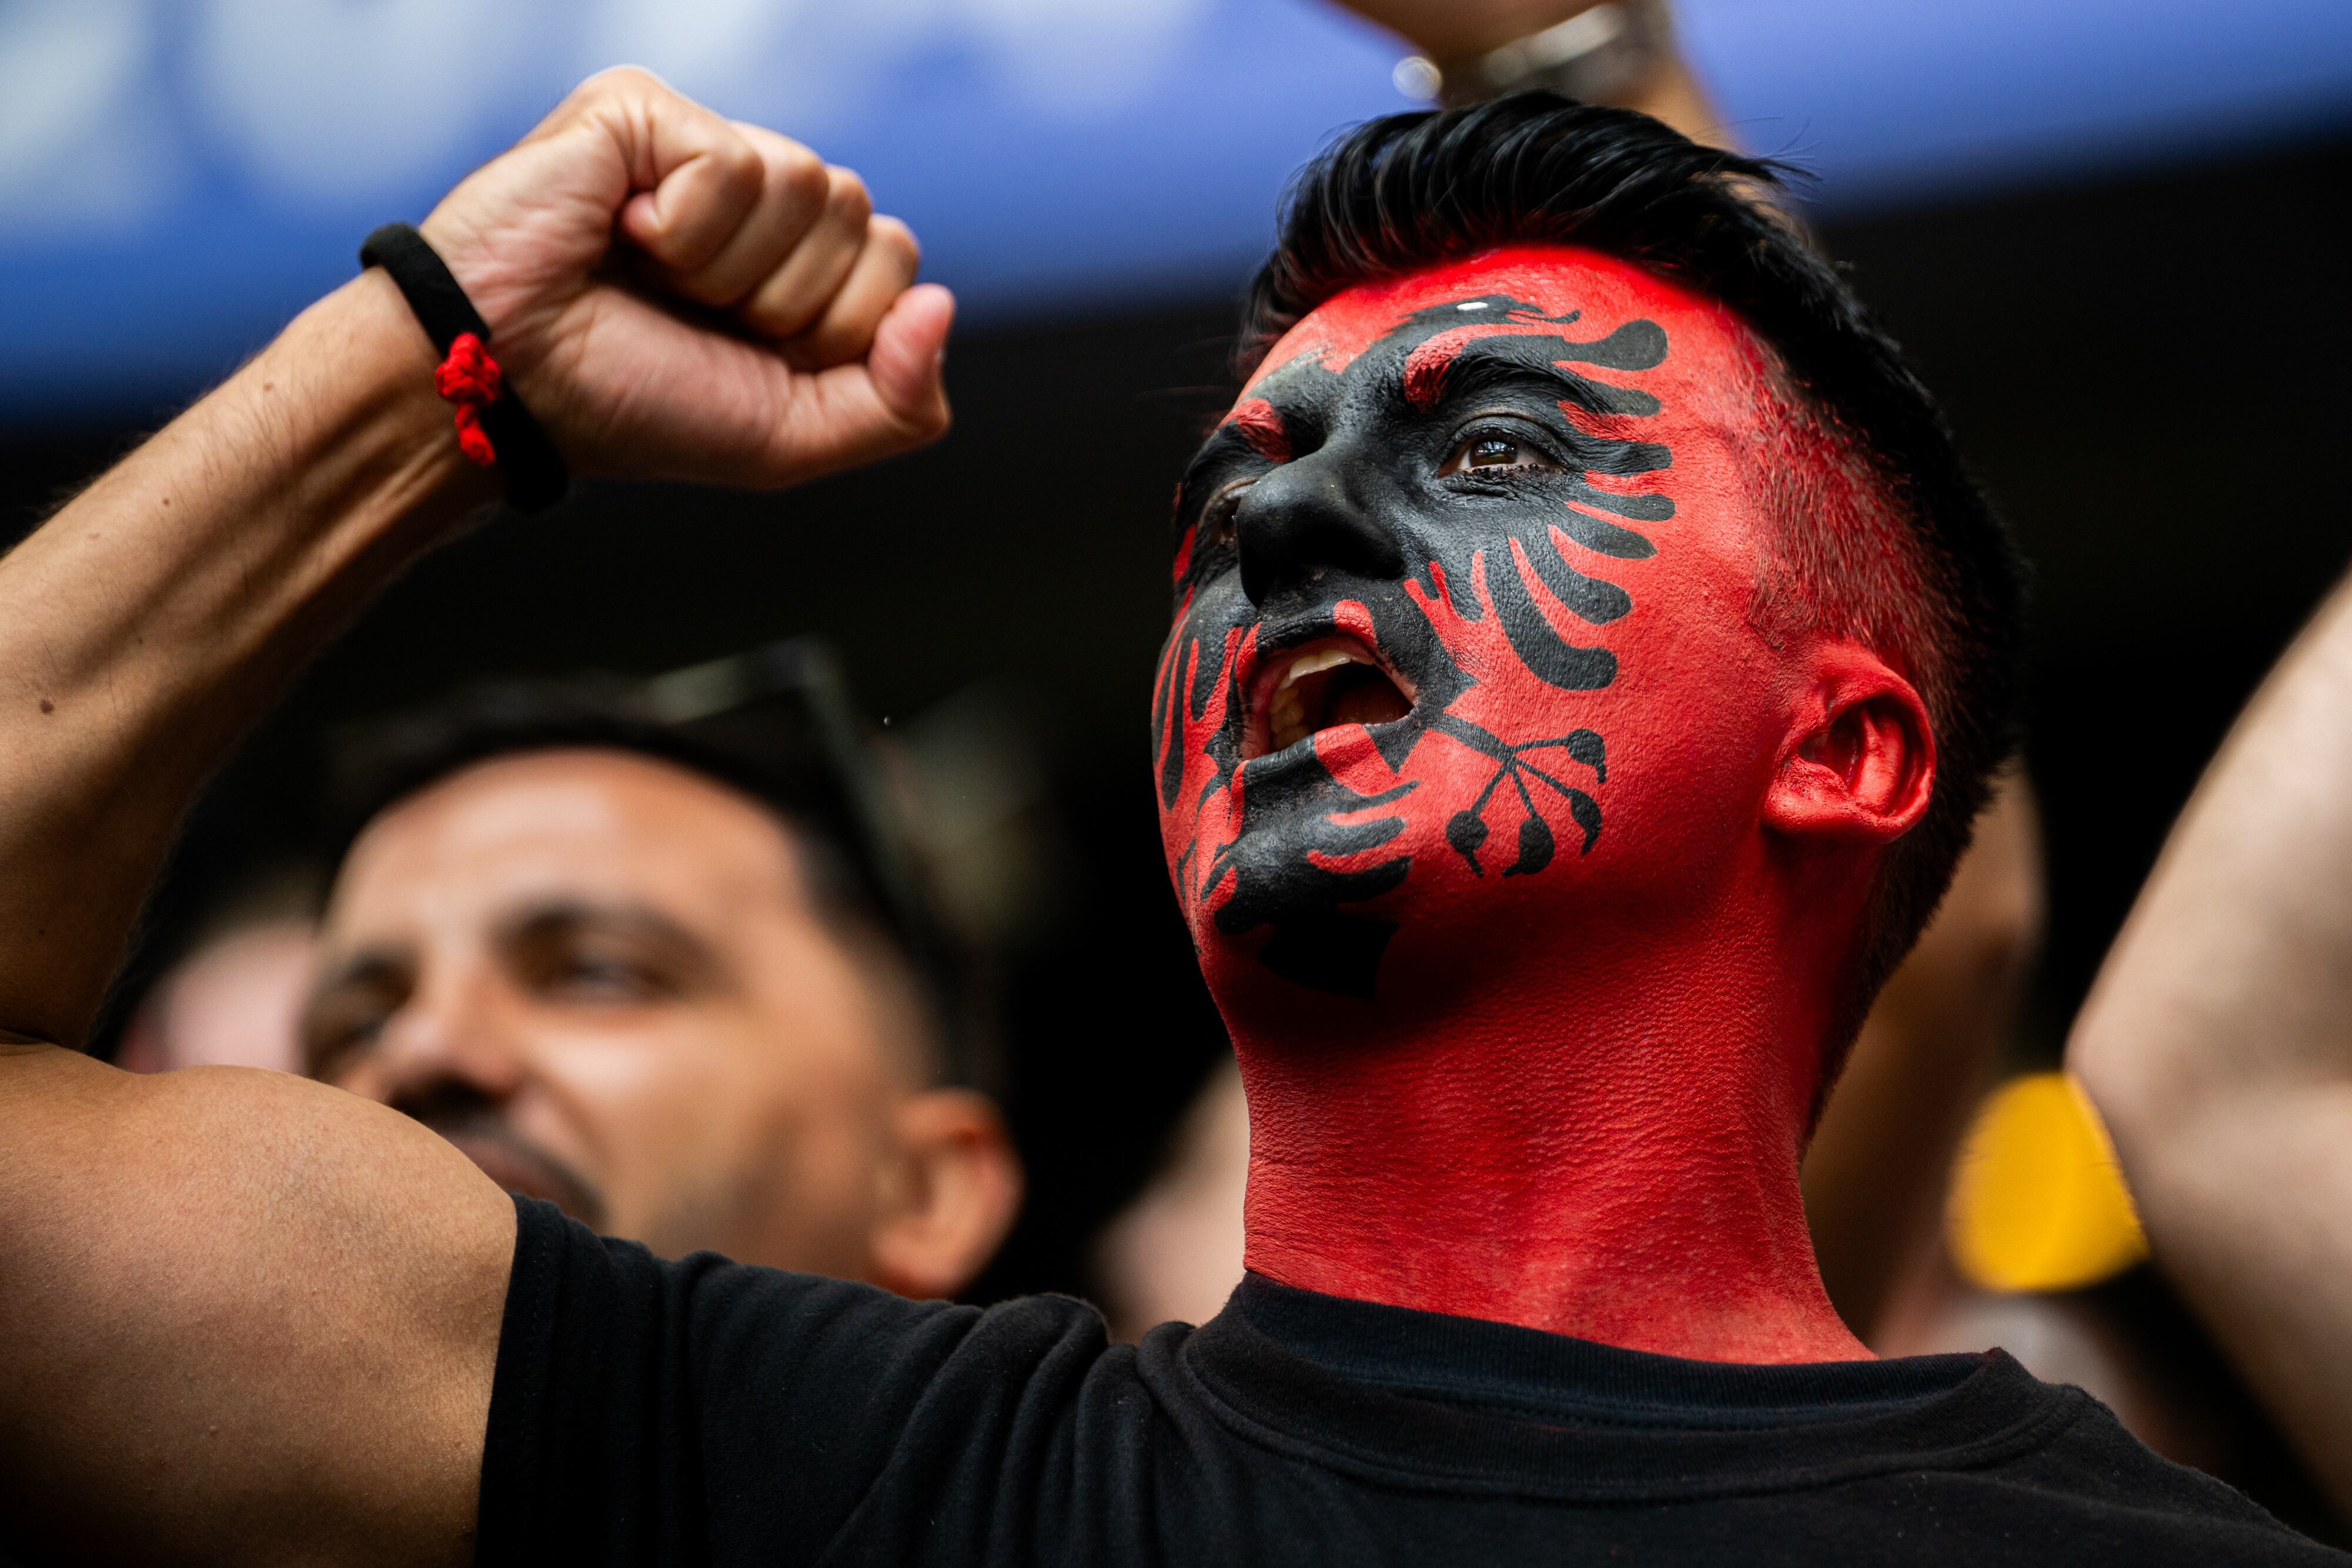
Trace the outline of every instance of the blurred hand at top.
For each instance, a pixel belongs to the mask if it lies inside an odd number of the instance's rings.
[[[905,224],[875,214],[859,178],[775,132],[723,119],[641,70],[621,68],[588,79],[521,141],[458,184],[421,226],[492,329],[494,350],[521,397],[575,466],[591,473],[780,486],[922,444],[943,433],[950,419],[940,369],[954,301],[942,287],[913,285],[919,252]]]
[[[1477,57],[1547,29],[1592,8],[1601,0],[1338,0],[1347,9],[1393,32],[1416,51],[1442,67]],[[1616,106],[1647,113],[1696,141],[1736,151],[1737,144],[1677,47],[1668,51],[1639,86],[1612,99]]]
[[[1401,36],[1426,57],[1440,62],[1481,54],[1542,30],[1590,8],[1597,0],[1340,0],[1346,8]]]

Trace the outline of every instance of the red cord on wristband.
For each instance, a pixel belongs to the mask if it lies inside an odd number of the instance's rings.
[[[562,456],[487,351],[492,332],[439,256],[412,225],[394,223],[370,233],[359,254],[362,267],[382,267],[396,286],[433,345],[446,357],[436,374],[436,390],[454,403],[461,448],[473,463],[496,468],[505,484],[508,503],[520,511],[537,513],[561,501],[567,489],[568,471]]]
[[[455,404],[455,421],[460,446],[466,456],[478,465],[490,466],[498,461],[493,443],[480,423],[481,411],[499,397],[502,371],[478,335],[464,331],[452,340],[447,355],[435,371],[437,394]]]

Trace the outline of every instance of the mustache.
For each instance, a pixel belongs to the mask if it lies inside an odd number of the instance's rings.
[[[515,1134],[495,1110],[484,1105],[454,1105],[445,1103],[401,1109],[458,1149],[505,1190],[552,1202],[568,1216],[594,1229],[603,1229],[606,1207],[604,1197],[591,1180],[562,1159]]]

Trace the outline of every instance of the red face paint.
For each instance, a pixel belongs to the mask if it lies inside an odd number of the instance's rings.
[[[1636,1348],[1723,1359],[1791,1360],[1863,1354],[1822,1295],[1798,1200],[1796,1164],[1868,867],[1823,872],[1762,831],[1759,813],[1792,733],[1790,660],[1750,623],[1751,594],[1774,542],[1753,477],[1770,405],[1755,345],[1728,312],[1623,264],[1584,251],[1505,251],[1335,298],[1287,334],[1190,470],[1179,501],[1178,612],[1154,695],[1162,838],[1203,969],[1236,1041],[1253,1107],[1249,1265],[1301,1287],[1561,1331]]]

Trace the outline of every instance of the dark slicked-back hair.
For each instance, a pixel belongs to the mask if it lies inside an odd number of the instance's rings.
[[[1567,244],[1608,254],[1731,308],[1759,340],[1780,426],[1758,449],[1753,477],[1780,528],[1776,559],[1760,564],[1753,617],[1775,641],[1815,632],[1857,640],[1889,660],[1919,689],[1934,724],[1938,767],[1927,815],[1888,855],[1832,1068],[1883,980],[1911,946],[1941,898],[1999,767],[2015,743],[2023,572],[2008,535],[1964,467],[1928,392],[1832,266],[1772,204],[1787,171],[1780,164],[1701,145],[1644,115],[1532,92],[1469,109],[1386,116],[1350,131],[1297,174],[1286,197],[1277,243],[1247,295],[1235,368],[1246,376],[1287,329],[1340,291],[1518,244]]]

